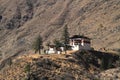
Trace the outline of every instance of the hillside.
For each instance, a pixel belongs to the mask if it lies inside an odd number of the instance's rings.
[[[100,79],[103,80],[103,79],[108,80],[115,80],[119,79],[119,75],[116,75],[118,77],[115,77],[115,73],[116,74],[118,74],[118,69],[115,67],[119,67],[117,66],[116,65],[118,60],[116,55],[113,55],[100,52],[99,53],[94,51],[88,51],[86,52],[82,51],[78,51],[71,54],[59,54],[43,55],[35,54],[29,53],[31,54],[25,54],[12,59],[11,62],[5,62],[10,64],[6,64],[6,65],[0,72],[0,79],[3,80],[29,80],[29,79],[26,79],[28,75],[30,75],[30,80],[94,80]],[[101,66],[103,57],[105,58],[106,56],[107,60],[103,60],[106,62],[106,61],[108,62],[103,65],[107,67],[104,67],[104,71],[103,68]],[[117,69],[111,69],[109,68],[115,68]],[[29,64],[29,67],[25,67],[28,66]],[[114,76],[111,75],[113,74]],[[111,59],[110,57],[111,55]],[[110,66],[111,63],[111,67]]]
[[[3,58],[5,58],[15,54],[16,55],[20,54],[21,53],[26,53],[31,50],[31,45],[35,37],[39,34],[44,38],[44,42],[50,41],[54,39],[55,38],[60,38],[64,25],[67,24],[69,29],[70,35],[79,34],[79,33],[89,37],[92,39],[92,46],[97,50],[101,49],[99,48],[104,48],[108,51],[119,49],[120,49],[120,21],[120,0],[0,0],[0,53]]]
[[[10,65],[9,65],[2,70],[1,69],[0,75],[0,79],[5,80],[25,80],[25,79],[27,75],[27,73],[25,71],[25,66],[29,64],[30,64],[30,68],[31,74],[34,79],[31,78],[30,80],[64,80],[62,79],[69,80],[77,80],[75,79],[81,80],[79,79],[88,80],[95,78],[93,76],[94,72],[93,70],[90,74],[90,71],[86,70],[84,65],[81,62],[81,60],[78,60],[71,56],[67,57],[64,55],[55,55],[57,54],[49,55],[44,55],[32,54],[32,55],[30,54],[29,56],[27,55],[22,56],[15,59],[14,59],[12,64]],[[96,71],[97,73],[97,70]]]

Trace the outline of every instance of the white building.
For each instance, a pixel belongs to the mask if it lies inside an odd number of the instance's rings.
[[[49,49],[47,50],[46,51],[47,54],[50,54],[55,53],[55,46],[53,45],[49,45]]]
[[[70,37],[70,45],[73,51],[74,50],[90,50],[91,48],[91,40],[90,42],[91,39],[87,37],[78,35],[74,35],[73,37]]]
[[[48,51],[47,49],[46,52],[48,54],[52,54],[56,53],[57,54],[62,54],[60,53],[64,51],[64,47],[61,47],[57,49],[56,50],[55,45],[49,45]]]

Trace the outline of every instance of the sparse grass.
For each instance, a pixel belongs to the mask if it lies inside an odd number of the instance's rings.
[[[25,73],[30,71],[30,68],[31,68],[31,71],[30,73],[36,73],[40,72],[41,74],[45,74],[40,76],[45,76],[45,75],[49,76],[53,74],[54,74],[55,77],[55,74],[58,74],[63,76],[64,73],[71,71],[71,74],[73,71],[75,75],[76,74],[80,74],[79,73],[82,68],[79,64],[78,66],[75,62],[68,62],[70,61],[66,60],[65,55],[62,54],[60,55],[55,54],[51,55],[41,55],[45,57],[42,58],[38,57],[37,59],[36,56],[38,55],[36,54],[31,54],[28,56],[29,55],[25,56],[24,56],[20,58],[19,58],[15,61],[14,62],[11,66],[12,67],[8,67],[3,70],[5,75],[3,76],[1,76],[1,72],[0,74],[0,78],[3,79],[26,79],[25,75],[27,74]],[[31,67],[30,67],[29,68],[29,64],[27,65],[25,64],[29,63],[31,63]],[[36,58],[36,60],[34,62],[33,58]],[[33,78],[34,76],[32,75],[31,77]],[[5,77],[4,76],[7,76],[7,78]],[[40,54],[39,56],[41,56]],[[74,70],[72,71],[70,70]],[[8,75],[9,74],[11,75]]]
[[[120,20],[120,14],[116,15],[114,19],[115,21]]]

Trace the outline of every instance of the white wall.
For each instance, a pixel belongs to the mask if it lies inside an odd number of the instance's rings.
[[[50,51],[54,51],[54,48],[49,48]]]
[[[89,50],[91,49],[91,47],[89,43],[84,43],[84,46],[80,45],[80,49]]]
[[[55,53],[55,51],[53,50],[49,50],[48,53],[49,54]]]
[[[90,44],[88,43],[84,43],[84,45],[78,44],[80,45],[70,45],[72,46],[72,50],[79,50],[83,49],[86,50],[90,50],[91,48]]]
[[[46,51],[47,54],[51,54],[56,52],[55,51],[54,48],[48,48],[50,49]]]
[[[72,48],[72,50],[79,50],[79,45],[73,45]]]

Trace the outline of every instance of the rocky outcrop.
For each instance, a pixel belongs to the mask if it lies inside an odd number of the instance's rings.
[[[115,69],[110,69],[102,72],[96,76],[97,79],[104,80],[119,80],[120,78],[120,68],[113,68]]]
[[[49,80],[64,80],[62,79],[69,80],[92,80],[96,79],[107,80],[115,80],[119,79],[120,76],[119,75],[120,69],[115,67],[118,67],[116,66],[112,66],[117,69],[111,69],[111,67],[106,67],[103,71],[103,68],[101,68],[101,64],[100,62],[102,61],[101,57],[107,57],[108,61],[109,59],[109,57],[107,56],[111,55],[113,58],[114,60],[114,56],[110,54],[103,53],[99,54],[100,53],[90,53],[94,51],[79,51],[74,53],[68,54],[53,54],[49,55],[41,54],[43,55],[37,54],[25,54],[18,57],[12,56],[13,57],[6,59],[8,60],[4,60],[0,66],[0,79],[7,80],[12,79],[10,80],[17,79],[24,79],[28,77],[28,72],[25,71],[28,71],[29,71],[29,77],[34,80],[44,80],[42,79]],[[116,64],[117,59],[115,59],[113,63],[112,61],[112,65],[115,64]],[[27,70],[26,69],[26,65],[27,66],[29,65],[29,67],[27,67]],[[105,54],[107,55],[102,55]]]
[[[44,80],[42,79],[49,80],[64,80],[62,79],[69,80],[82,80],[80,79],[85,80],[90,80],[95,78],[93,74],[95,74],[88,71],[90,70],[87,70],[83,64],[81,63],[82,61],[81,59],[77,59],[69,55],[70,56],[66,58],[66,55],[58,55],[52,54],[54,55],[40,55],[40,57],[38,58],[32,58],[32,56],[30,57],[28,57],[28,55],[25,56],[14,60],[12,64],[9,66],[3,68],[0,72],[0,79],[6,79],[4,80],[13,79],[25,79],[27,74],[25,71],[25,68],[29,63],[30,67],[30,76],[36,80]],[[35,53],[34,55],[36,55]],[[97,73],[97,70],[96,71]]]

